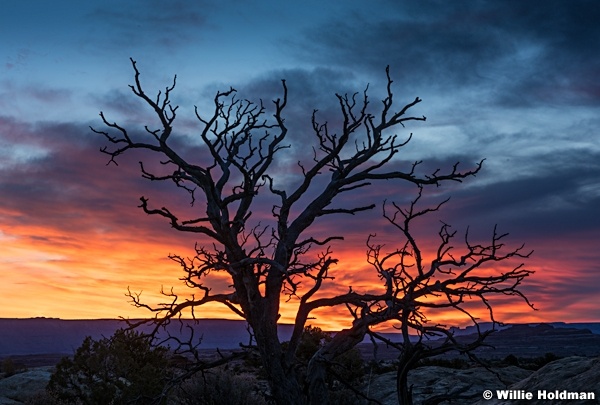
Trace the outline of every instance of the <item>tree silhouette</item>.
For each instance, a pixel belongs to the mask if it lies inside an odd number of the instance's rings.
[[[418,209],[417,205],[422,196],[423,188],[419,184],[418,194],[407,209],[392,203],[393,209],[388,210],[385,203],[383,214],[387,221],[403,235],[405,242],[399,249],[383,254],[382,246],[374,243],[370,236],[368,244],[368,262],[376,269],[386,288],[388,299],[384,308],[379,302],[377,312],[392,312],[400,324],[399,330],[402,334],[402,344],[391,342],[373,332],[367,332],[400,350],[397,383],[399,404],[412,405],[412,393],[407,381],[408,373],[420,360],[455,350],[467,354],[473,358],[471,351],[483,344],[484,340],[494,329],[483,331],[471,311],[466,308],[467,301],[479,300],[487,310],[494,327],[497,322],[488,296],[498,294],[521,297],[532,309],[533,306],[518,288],[522,281],[534,272],[520,265],[505,271],[489,270],[485,265],[513,258],[528,258],[532,252],[523,253],[524,245],[508,250],[502,240],[509,234],[498,234],[496,226],[487,245],[470,243],[468,229],[465,235],[464,249],[458,254],[451,242],[456,234],[447,223],[443,223],[438,233],[440,242],[432,259],[424,260],[424,250],[410,231],[413,222],[424,215],[439,210],[449,199],[444,200],[435,207]],[[446,325],[428,324],[427,315],[439,309],[460,311],[470,318],[477,330],[476,339],[467,342],[459,340]],[[410,334],[416,335],[418,340],[411,339]]]
[[[172,292],[163,292],[171,301],[154,307],[142,302],[139,295],[130,292],[133,304],[154,311],[156,328],[163,326],[186,311],[192,312],[206,303],[221,303],[248,322],[270,384],[272,395],[281,404],[326,404],[328,399],[325,378],[327,364],[362,341],[375,325],[392,320],[400,321],[405,344],[401,346],[403,362],[409,368],[427,345],[423,339],[433,334],[442,334],[448,341],[436,351],[458,346],[449,330],[441,325],[428,325],[424,309],[451,308],[470,314],[463,304],[476,297],[488,308],[493,321],[492,308],[486,296],[496,294],[522,295],[516,287],[532,272],[517,267],[509,271],[476,273],[484,264],[498,262],[515,256],[528,257],[518,248],[504,253],[503,235],[494,234],[489,246],[466,243],[466,254],[452,256],[451,240],[454,235],[446,224],[440,230],[441,242],[435,258],[428,265],[409,227],[414,220],[441,207],[418,210],[416,206],[424,188],[450,181],[459,182],[480,172],[483,160],[469,170],[459,170],[458,162],[447,170],[421,174],[421,161],[411,163],[403,171],[393,157],[411,140],[412,134],[402,138],[392,133],[409,121],[425,121],[425,117],[410,116],[408,111],[422,100],[418,98],[398,109],[394,108],[392,82],[388,67],[386,94],[378,116],[371,113],[367,91],[349,96],[336,94],[343,123],[335,131],[326,123],[319,123],[316,109],[312,114],[313,149],[311,162],[297,162],[303,177],[293,186],[279,180],[274,162],[290,145],[283,143],[289,131],[283,115],[289,99],[286,81],[282,80],[282,97],[273,101],[272,118],[263,104],[238,99],[234,88],[215,94],[213,112],[207,116],[196,111],[205,156],[188,159],[184,150],[177,150],[171,138],[178,108],[169,102],[177,80],[153,99],[143,90],[136,62],[131,59],[136,78],[130,90],[153,110],[160,122],[158,130],[145,127],[145,135],[136,134],[100,115],[107,130],[91,130],[102,135],[114,146],[101,149],[116,165],[116,158],[132,149],[142,149],[156,153],[165,169],[160,173],[149,169],[140,161],[141,176],[152,181],[171,181],[191,195],[192,203],[200,212],[197,217],[182,220],[170,207],[154,208],[146,197],[141,197],[141,208],[148,214],[164,217],[174,229],[208,237],[212,243],[196,247],[196,255],[191,261],[177,255],[169,256],[183,268],[185,285],[197,291],[192,298],[182,299]],[[317,238],[313,224],[319,217],[352,216],[376,208],[376,203],[339,206],[345,195],[378,185],[383,181],[417,185],[418,195],[407,210],[392,202],[393,211],[385,204],[384,216],[407,241],[398,249],[388,254],[369,237],[367,259],[382,280],[381,290],[373,294],[350,290],[327,298],[316,294],[332,277],[332,269],[338,261],[331,253],[330,244],[345,235],[334,234]],[[352,324],[338,333],[314,354],[309,362],[306,380],[298,374],[296,352],[308,319],[316,309],[345,305],[354,317]],[[277,330],[281,301],[291,297],[297,298],[298,308],[290,343],[282,346]],[[252,209],[259,209],[258,195],[267,195],[277,200],[271,207],[272,224],[251,223]],[[211,293],[210,274],[224,271],[231,279],[231,291],[224,293]],[[421,338],[418,344],[409,343],[409,330]],[[398,382],[405,384],[405,375],[401,371]]]

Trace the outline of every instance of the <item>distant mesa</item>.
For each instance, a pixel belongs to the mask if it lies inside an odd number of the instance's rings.
[[[0,319],[0,358],[15,355],[28,355],[53,354],[72,355],[87,335],[95,339],[111,336],[115,330],[125,326],[124,321],[113,319],[85,320],[62,320],[57,318],[37,317],[26,319]],[[560,356],[582,355],[587,356],[600,355],[600,323],[560,323],[542,324],[517,324],[506,327],[488,337],[487,342],[496,347],[494,355],[499,356],[511,354],[518,355],[519,350],[526,355],[537,355],[531,351],[539,350],[541,355],[550,352]],[[183,320],[185,328],[181,328],[177,321],[171,325],[170,333],[176,334],[180,329],[185,333],[189,333],[187,326],[193,328],[195,339],[202,339],[201,349],[232,349],[239,348],[240,343],[248,344],[249,338],[245,321],[218,319],[202,319],[197,321],[191,320]],[[456,335],[467,341],[476,330],[471,327],[463,329],[454,329]],[[280,334],[284,341],[290,338],[293,325],[280,325]],[[392,340],[399,340],[398,334],[384,334]],[[481,348],[481,354],[491,354],[490,348]],[[484,330],[492,325],[483,324]],[[371,345],[366,340],[364,345]]]
[[[0,319],[0,358],[13,355],[34,355],[51,353],[69,355],[73,354],[87,336],[97,339],[110,336],[118,329],[126,326],[125,321],[114,319],[80,320],[64,320],[56,318],[37,317],[25,319]],[[248,343],[249,338],[245,321],[218,319],[202,319],[200,320],[182,320],[184,327],[180,328],[179,321],[174,321],[169,328],[169,332],[183,338],[189,338],[189,325],[194,331],[194,341],[202,339],[201,347],[207,349],[228,349],[239,348],[240,343]],[[292,325],[281,325],[281,335],[284,339],[291,337]]]

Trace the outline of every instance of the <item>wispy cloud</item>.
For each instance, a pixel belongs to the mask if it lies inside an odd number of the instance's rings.
[[[429,0],[417,3],[382,1],[374,4],[351,0],[342,6],[315,1],[304,7],[276,3],[149,1],[94,5],[41,5],[33,13],[16,3],[0,14],[0,32],[10,39],[0,57],[3,67],[0,79],[0,272],[0,301],[15,309],[11,316],[113,317],[120,315],[143,316],[126,303],[126,286],[158,301],[161,284],[185,294],[177,265],[166,258],[168,253],[192,254],[194,242],[209,243],[192,235],[175,232],[163,219],[145,216],[138,207],[142,194],[156,207],[168,206],[181,217],[200,217],[204,200],[191,207],[189,195],[171,184],[144,181],[139,174],[140,159],[148,168],[164,172],[159,156],[138,152],[120,156],[116,167],[99,150],[107,141],[87,128],[103,129],[97,111],[126,126],[135,139],[148,139],[143,125],[159,126],[154,114],[126,87],[134,80],[128,57],[137,58],[143,82],[152,98],[179,74],[172,102],[180,105],[172,145],[199,164],[211,161],[198,138],[200,125],[193,112],[196,104],[201,114],[212,114],[214,93],[234,85],[240,98],[264,102],[270,120],[273,100],[282,96],[281,79],[285,79],[290,93],[285,114],[290,148],[280,152],[273,170],[278,186],[292,188],[302,177],[298,162],[310,164],[316,139],[310,124],[312,109],[318,109],[317,119],[339,133],[342,118],[335,93],[362,93],[369,82],[369,110],[377,117],[386,91],[385,67],[390,64],[395,102],[400,106],[418,96],[424,100],[413,112],[428,119],[397,130],[401,139],[413,132],[413,139],[389,164],[396,168],[408,168],[418,159],[420,174],[450,167],[458,160],[465,169],[486,157],[482,172],[461,184],[447,184],[425,193],[422,204],[435,204],[451,195],[451,201],[436,215],[421,221],[415,235],[429,247],[435,246],[440,219],[477,238],[489,237],[494,224],[511,235],[510,242],[536,250],[528,266],[538,272],[524,287],[541,311],[528,313],[520,303],[502,302],[499,311],[507,320],[596,320],[600,315],[591,303],[597,294],[599,256],[593,245],[600,229],[600,149],[598,123],[600,55],[597,51],[600,10],[593,2],[552,0],[532,7],[517,0],[502,3]],[[345,292],[349,286],[364,290],[380,288],[380,281],[365,261],[366,239],[372,232],[391,249],[402,240],[382,219],[383,199],[405,205],[414,195],[415,189],[387,182],[346,195],[340,206],[376,203],[376,210],[360,215],[317,220],[310,236],[345,234],[345,240],[331,245],[340,260],[322,294]],[[263,198],[254,209],[252,223],[272,224],[272,198]],[[349,317],[345,308],[322,311],[318,321],[339,325]],[[292,320],[294,300],[282,308],[282,319]],[[314,195],[326,184],[326,172],[308,193]],[[223,308],[212,308],[202,316],[225,316]],[[228,279],[220,277],[215,285],[225,289]]]

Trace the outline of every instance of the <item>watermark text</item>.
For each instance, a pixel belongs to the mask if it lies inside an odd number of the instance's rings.
[[[596,397],[594,392],[581,392],[562,390],[538,390],[533,392],[522,390],[494,390],[496,391],[486,390],[483,393],[483,398],[489,400],[494,398],[502,400],[531,400],[535,399],[540,400],[594,400]]]

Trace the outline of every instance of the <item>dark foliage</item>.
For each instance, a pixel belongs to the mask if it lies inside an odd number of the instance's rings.
[[[119,330],[111,337],[97,340],[87,337],[77,350],[73,358],[64,358],[59,362],[47,388],[55,397],[69,403],[98,404],[148,404],[161,394],[164,385],[169,378],[167,348],[152,347],[150,339],[134,331]]]
[[[256,378],[249,374],[236,374],[232,372],[220,369],[200,373],[189,380],[185,382],[177,389],[169,403],[180,405],[265,405],[268,403],[258,388]]]
[[[507,356],[506,356],[503,361],[506,364],[510,366],[519,366],[519,360],[515,355],[511,354]]]
[[[19,368],[11,358],[6,358],[2,361],[1,365],[0,370],[3,373],[4,377],[8,377],[13,375],[16,374]]]
[[[505,362],[512,360],[511,356],[515,358],[517,364],[510,364],[515,365],[525,369],[537,371],[538,370],[547,364],[561,358],[553,353],[546,353],[545,355],[536,357],[523,357],[517,358],[516,356],[510,355],[505,358],[504,361]]]
[[[329,376],[328,381],[331,387],[335,382],[342,383],[354,383],[364,376],[365,370],[365,365],[363,360],[359,351],[355,347],[335,358],[328,368]],[[332,340],[332,334],[324,331],[318,327],[307,326],[299,343],[296,355],[302,364],[306,365],[319,349]]]
[[[470,367],[473,364],[463,358],[444,359],[432,358],[426,358],[419,361],[416,367],[436,366],[449,368],[456,369],[465,369]]]

